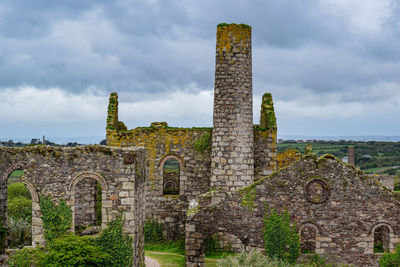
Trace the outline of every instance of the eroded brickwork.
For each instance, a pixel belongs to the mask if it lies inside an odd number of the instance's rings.
[[[399,235],[400,231],[398,219],[400,215],[399,202],[397,195],[389,190],[383,188],[377,180],[329,155],[319,158],[314,155],[308,155],[295,163],[258,181],[250,186],[231,193],[226,192],[209,192],[194,200],[188,213],[189,217],[186,226],[186,266],[204,266],[203,241],[209,236],[221,231],[227,232],[239,238],[246,247],[263,248],[262,230],[266,204],[269,210],[274,209],[281,211],[285,209],[290,211],[292,221],[297,223],[300,230],[307,226],[315,229],[315,239],[311,238],[312,231],[303,232],[309,241],[315,242],[315,252],[330,257],[331,261],[353,264],[357,266],[378,266],[378,259],[381,254],[374,253],[374,234],[377,227],[384,225],[390,233],[381,239],[390,251],[400,242]],[[216,203],[214,195],[224,196]],[[308,244],[308,249],[312,249],[312,245]]]
[[[39,195],[50,195],[55,202],[62,198],[66,200],[68,204],[72,206],[73,218],[73,230],[76,223],[80,220],[87,220],[86,216],[93,211],[81,213],[83,206],[88,205],[87,210],[93,201],[91,194],[85,197],[79,192],[81,183],[91,185],[99,182],[102,188],[102,227],[106,227],[107,223],[112,220],[113,216],[123,210],[125,217],[125,231],[134,238],[135,260],[135,266],[140,266],[144,261],[143,238],[143,230],[145,206],[145,183],[146,179],[145,150],[136,148],[113,148],[101,146],[89,146],[73,148],[65,148],[45,146],[36,146],[20,148],[0,148],[0,214],[6,214],[7,206],[7,180],[10,173],[14,170],[22,168],[24,172],[23,180],[32,196],[32,228],[33,244],[44,244],[43,231],[39,203]]]

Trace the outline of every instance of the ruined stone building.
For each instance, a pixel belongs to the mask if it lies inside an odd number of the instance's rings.
[[[118,118],[118,97],[115,92],[110,95],[107,118],[106,135],[107,146],[90,146],[74,148],[57,148],[46,146],[38,146],[23,148],[0,148],[0,213],[6,214],[7,178],[11,171],[20,168],[24,169],[23,181],[31,192],[33,221],[32,228],[34,245],[43,243],[43,230],[38,202],[40,195],[51,195],[54,199],[65,198],[72,207],[75,225],[93,225],[95,218],[95,207],[98,200],[96,186],[101,188],[102,227],[106,226],[113,214],[125,209],[125,230],[134,237],[135,255],[135,267],[143,263],[143,225],[145,219],[153,219],[163,223],[165,237],[171,239],[186,238],[186,266],[204,266],[204,240],[213,235],[219,235],[222,242],[231,242],[235,249],[263,248],[262,228],[265,214],[272,209],[289,211],[293,222],[297,223],[302,243],[302,252],[322,254],[334,260],[359,266],[377,266],[380,253],[374,253],[374,245],[380,244],[384,250],[392,250],[399,242],[399,201],[397,195],[383,186],[375,177],[367,176],[359,170],[329,155],[318,158],[312,153],[301,156],[288,166],[278,169],[276,148],[277,128],[271,93],[263,95],[259,124],[253,124],[251,30],[248,25],[220,24],[217,28],[213,128],[177,128],[168,126],[166,122],[154,122],[148,127],[140,127],[130,130]]]
[[[146,218],[163,222],[166,238],[186,237],[186,266],[202,266],[204,262],[204,240],[213,235],[219,235],[221,239],[242,244],[236,248],[263,248],[262,227],[266,209],[289,210],[293,221],[297,223],[301,237],[303,252],[323,254],[341,262],[352,263],[358,266],[376,266],[380,254],[374,252],[374,244],[381,243],[385,250],[392,250],[399,241],[399,203],[394,193],[382,186],[376,178],[367,176],[352,166],[344,163],[329,155],[319,158],[312,154],[302,157],[288,167],[277,170],[276,149],[277,129],[271,94],[263,95],[259,124],[253,124],[252,103],[252,81],[251,28],[246,25],[222,24],[217,27],[213,128],[175,128],[163,123],[153,123],[148,127],[139,127],[129,131],[118,119],[118,99],[116,93],[111,94],[108,110],[107,125],[107,145],[119,147],[144,147],[146,151],[146,163],[148,174],[146,186]],[[169,166],[175,165],[173,171]]]

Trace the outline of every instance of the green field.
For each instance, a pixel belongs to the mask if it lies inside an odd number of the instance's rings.
[[[356,166],[368,173],[400,175],[400,142],[378,142],[374,141],[364,142],[336,141],[318,141],[309,143],[313,146],[313,152],[320,156],[324,154],[331,154],[340,159],[348,155],[348,146],[354,146],[355,156],[355,162]],[[307,143],[293,143],[286,142],[278,144],[278,152],[280,152],[290,148],[295,149],[303,153]]]

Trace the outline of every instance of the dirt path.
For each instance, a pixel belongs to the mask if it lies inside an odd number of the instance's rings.
[[[147,256],[145,256],[145,266],[148,267],[160,267],[160,264],[154,259]]]

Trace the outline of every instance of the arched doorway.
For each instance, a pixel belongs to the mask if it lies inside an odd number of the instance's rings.
[[[8,230],[7,243],[7,248],[20,248],[32,245],[32,201],[34,197],[31,195],[31,191],[25,184],[22,178],[24,174],[24,169],[14,169],[7,178],[7,190],[6,221]]]
[[[106,222],[103,215],[105,214],[104,205],[104,197],[105,193],[108,189],[104,178],[99,175],[92,173],[83,173],[74,178],[69,187],[71,194],[73,217],[73,228],[76,234],[96,234]]]
[[[390,249],[390,233],[391,233],[390,229],[387,225],[383,224],[376,226],[373,233],[374,237],[374,253],[381,253],[388,252]]]

